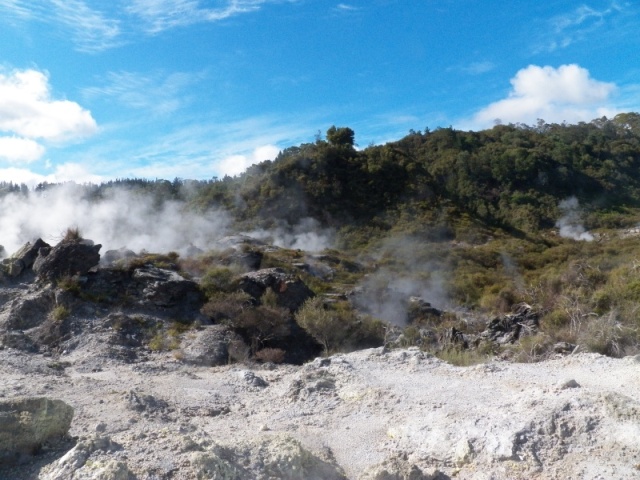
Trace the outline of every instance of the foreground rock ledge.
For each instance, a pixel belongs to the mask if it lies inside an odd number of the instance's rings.
[[[43,397],[35,398],[17,398],[9,400],[0,400],[0,464],[13,464],[18,463],[26,456],[36,453],[45,442],[66,436],[69,430],[74,413],[73,408],[61,400],[55,400]]]

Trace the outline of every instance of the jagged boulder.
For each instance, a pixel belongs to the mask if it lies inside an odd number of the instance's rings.
[[[175,271],[152,267],[137,268],[133,274],[133,280],[139,284],[139,290],[146,301],[150,302],[159,307],[172,307],[178,304],[187,306],[191,305],[199,307],[204,299],[203,295],[196,282],[186,279]]]
[[[92,241],[78,239],[76,240],[64,240],[52,248],[45,247],[40,249],[37,257],[33,265],[33,270],[38,274],[38,278],[42,281],[55,281],[67,276],[84,275],[99,264],[100,260],[100,244],[94,245]]]
[[[38,452],[45,442],[66,436],[69,430],[74,413],[73,408],[60,400],[55,400],[44,397],[36,397],[32,398],[18,398],[7,400],[0,400],[0,464],[7,464],[18,463],[26,455],[30,455]]]
[[[32,268],[35,261],[41,248],[47,248],[51,246],[39,238],[32,243],[28,242],[10,257],[3,260],[4,269],[7,274],[12,277],[16,277],[22,274],[26,270]]]
[[[286,308],[293,312],[299,309],[305,301],[315,295],[299,277],[288,274],[282,269],[278,268],[269,268],[243,274],[238,281],[239,288],[251,296],[258,301],[269,287],[277,294],[277,305]]]
[[[514,313],[498,317],[490,321],[487,327],[478,337],[482,340],[489,340],[501,344],[513,343],[520,339],[521,336],[538,333],[539,323],[539,313],[533,310],[532,307],[526,304],[518,305],[518,307]]]

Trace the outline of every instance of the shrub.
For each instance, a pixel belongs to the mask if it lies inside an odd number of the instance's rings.
[[[65,291],[70,292],[74,294],[79,294],[81,290],[81,286],[77,277],[68,275],[67,275],[57,280],[57,287]]]
[[[236,272],[230,268],[226,267],[221,267],[213,267],[208,269],[200,282],[200,287],[207,297],[211,297],[217,293],[230,292],[235,288],[234,276],[236,276]]]
[[[607,314],[593,319],[584,325],[580,332],[578,340],[581,344],[585,345],[590,351],[610,356],[619,357],[625,354],[626,347],[632,346],[636,340],[636,336],[634,331],[627,327],[623,326],[618,317],[617,312],[612,311]]]
[[[57,322],[61,322],[63,321],[70,316],[70,310],[66,307],[62,305],[60,305],[55,307],[52,311],[51,315],[53,320]]]
[[[291,324],[289,311],[287,309],[262,305],[258,307],[246,309],[239,315],[231,320],[231,324],[243,332],[250,342],[251,352],[255,354],[258,350],[265,346],[266,341],[267,342],[289,336]]]
[[[283,362],[285,358],[285,351],[281,349],[275,348],[265,348],[255,353],[255,359],[265,363],[269,363],[279,364]]]
[[[66,231],[63,236],[62,241],[66,242],[77,241],[82,240],[82,237],[78,227],[69,227]]]
[[[191,326],[180,322],[173,322],[170,326],[166,327],[161,326],[151,338],[148,344],[149,349],[153,351],[168,351],[177,350],[180,346],[180,336],[192,327]]]
[[[253,307],[253,300],[251,296],[244,292],[234,292],[228,294],[220,293],[214,294],[202,308],[201,312],[212,320],[218,322],[224,320],[232,320],[238,317],[246,310]]]
[[[335,312],[330,311],[324,304],[322,298],[318,297],[308,299],[296,313],[295,318],[298,324],[303,328],[323,346],[326,355],[336,350],[342,343],[346,335],[346,329],[344,323]]]

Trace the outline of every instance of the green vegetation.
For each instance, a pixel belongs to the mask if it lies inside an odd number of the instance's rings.
[[[381,344],[385,336],[384,325],[361,305],[355,307],[343,295],[365,283],[374,300],[384,301],[390,285],[411,286],[405,296],[425,293],[425,300],[460,310],[404,326],[402,317],[394,318],[405,331],[399,344],[430,349],[436,336],[450,328],[477,333],[489,317],[507,313],[524,301],[541,315],[541,332],[494,351],[469,353],[456,348],[441,349],[437,355],[463,365],[494,354],[521,361],[532,361],[552,355],[554,343],[567,342],[586,350],[617,356],[640,351],[640,234],[624,231],[640,224],[640,113],[627,113],[578,124],[499,125],[484,131],[466,132],[448,128],[412,132],[398,141],[356,150],[355,132],[348,127],[330,127],[324,139],[284,149],[275,160],[253,165],[242,175],[204,181],[130,179],[82,187],[86,197],[100,199],[117,187],[152,196],[159,203],[180,199],[196,210],[223,209],[231,214],[238,232],[291,227],[310,217],[319,227],[335,231],[335,249],[314,258],[299,250],[246,246],[247,251],[261,254],[262,268],[279,267],[297,274],[318,294],[295,314],[295,321],[330,353]],[[278,308],[271,290],[259,301],[236,291],[235,277],[243,271],[234,249],[207,253],[194,259],[179,259],[177,254],[145,255],[124,266],[129,269],[148,264],[185,271],[200,279],[207,301],[202,311],[214,322],[225,322],[239,330],[251,345],[249,354],[238,348],[237,358],[250,355],[268,362],[281,358],[272,340],[286,337],[292,328],[291,313]],[[559,219],[589,231],[595,241],[580,241],[560,236]],[[0,183],[0,194],[32,194],[22,186]],[[78,290],[72,279],[61,279],[57,285],[66,290]],[[35,193],[43,192],[52,185],[40,184]],[[314,262],[324,265],[321,272],[313,270]],[[574,206],[567,212],[567,198]]]

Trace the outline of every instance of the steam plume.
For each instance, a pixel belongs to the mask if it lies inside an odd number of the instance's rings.
[[[556,223],[556,227],[559,228],[559,233],[562,238],[571,238],[575,240],[586,241],[593,241],[594,237],[586,230],[581,221],[581,211],[579,207],[579,203],[576,197],[573,196],[560,202],[559,207],[563,215],[561,217]]]

